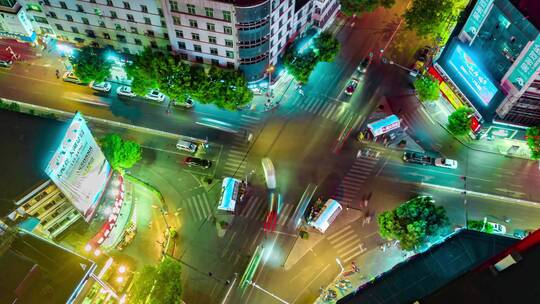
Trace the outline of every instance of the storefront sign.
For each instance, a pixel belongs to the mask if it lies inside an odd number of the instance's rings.
[[[488,15],[490,11],[493,6],[493,0],[479,0],[476,4],[463,28],[460,38],[464,38],[461,40],[470,44],[471,44],[478,33],[480,28]]]
[[[525,54],[518,63],[508,78],[511,83],[519,92],[529,80],[532,76],[536,74],[540,67],[540,35],[538,35],[534,41],[529,42],[526,48],[527,50]]]
[[[374,122],[367,125],[368,128],[375,137],[386,133],[392,130],[397,129],[400,127],[400,122],[399,118],[395,115],[391,115],[385,118]]]

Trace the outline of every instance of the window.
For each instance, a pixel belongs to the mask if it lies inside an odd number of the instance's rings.
[[[168,33],[164,33],[163,35],[164,39],[169,39],[169,37]]]
[[[233,47],[233,41],[228,39],[225,39],[225,45],[228,47]]]
[[[158,8],[158,13],[160,17],[164,17],[163,12],[164,11],[160,8]]]
[[[154,34],[154,31],[150,30],[148,30],[147,33],[148,36],[152,37],[156,36]]]
[[[197,52],[202,52],[202,49],[200,45],[194,45],[194,50]]]
[[[214,12],[212,8],[207,8],[206,6],[205,11],[206,17],[208,17],[213,18],[214,16]]]
[[[86,35],[91,38],[96,38],[95,34],[93,30],[86,30]]]
[[[99,26],[105,28],[106,26],[104,21],[103,20],[99,20]]]
[[[141,11],[144,13],[148,13],[148,7],[145,5],[141,5]]]
[[[59,3],[61,8],[66,9],[67,9],[67,6],[65,2],[61,1]]]
[[[161,26],[163,27],[167,27],[167,25],[165,21],[164,20],[160,20]]]
[[[228,26],[224,26],[223,29],[224,29],[224,33],[227,34],[232,34],[232,28]]]
[[[56,20],[57,16],[56,13],[51,11],[52,12],[49,12],[51,18],[55,18]]]
[[[177,16],[173,16],[172,18],[173,20],[173,24],[176,25],[181,25],[181,18]]]
[[[50,1],[49,0],[45,0],[43,1],[45,5],[50,6]]]
[[[129,2],[125,2],[124,0],[123,4],[124,8],[129,10],[130,9],[130,5]]]
[[[208,37],[209,43],[214,44],[216,44],[217,43],[216,38],[217,37],[211,36]]]
[[[191,4],[187,4],[187,9],[189,14],[196,14],[195,7],[195,6]]]
[[[67,15],[66,13],[66,19],[71,22],[73,22],[73,17],[71,15]]]
[[[207,23],[207,30],[210,31],[215,31],[215,24],[211,23]]]
[[[218,55],[218,49],[216,48],[210,48],[210,53],[213,55]]]
[[[176,37],[181,38],[185,37],[184,36],[182,31],[180,30],[175,30]]]
[[[131,33],[138,34],[138,29],[135,27],[130,27]]]
[[[179,10],[178,6],[178,2],[176,1],[169,1],[169,2],[171,9],[172,12],[178,12]]]
[[[104,38],[110,40],[111,38],[109,33],[103,33]]]
[[[129,14],[126,15],[128,21],[131,22],[135,22],[134,17],[133,15]]]
[[[107,5],[109,6],[113,6],[112,0],[107,0]]]
[[[77,4],[76,7],[77,5],[77,11],[80,12],[84,12],[84,9],[82,5]]]
[[[123,35],[121,35],[117,34],[116,36],[119,41],[124,43],[127,42],[126,37]]]
[[[130,52],[129,48],[123,48],[123,53],[128,54],[130,54]]]
[[[198,26],[197,21],[195,20],[190,19],[189,21],[190,27],[192,27],[197,28]]]
[[[84,17],[81,18],[81,19],[83,23],[88,25],[89,23],[90,25],[88,18]]]
[[[158,46],[156,42],[157,41],[151,41],[150,44],[151,48],[158,48]]]
[[[215,59],[211,59],[211,63],[214,65],[219,65],[219,60]]]
[[[142,41],[139,39],[134,39],[135,44],[138,45],[142,45]]]
[[[192,33],[192,39],[198,41],[200,40],[200,37],[198,33]]]
[[[178,48],[181,49],[186,49],[186,47],[185,42],[181,41],[178,41]]]
[[[121,31],[122,30],[122,26],[119,24],[115,24],[115,28],[117,31]]]
[[[183,53],[180,53],[180,58],[183,60],[188,60],[188,58],[187,54]]]
[[[231,20],[231,13],[228,11],[223,11],[223,19],[226,21],[230,22]]]
[[[55,24],[55,25],[58,30],[63,31],[63,26],[60,24]]]
[[[226,57],[229,58],[234,58],[234,52],[230,51],[226,51]]]
[[[73,27],[72,25],[71,30],[73,33],[77,33],[78,35],[79,31],[78,28],[74,26]]]
[[[196,56],[195,59],[197,62],[202,63],[204,62],[204,60],[202,56]]]
[[[48,24],[48,23],[47,19],[39,16],[34,16],[34,21],[41,23]]]
[[[227,62],[227,68],[231,68],[231,69],[235,68],[235,67],[234,63],[230,62]]]
[[[147,24],[151,25],[151,19],[147,17],[144,17],[145,23],[146,24]]]
[[[111,18],[114,19],[118,18],[117,13],[114,11],[110,11]]]

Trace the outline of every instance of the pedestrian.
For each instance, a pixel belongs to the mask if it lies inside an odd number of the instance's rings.
[[[60,74],[59,76],[59,71],[60,70],[56,69],[56,78],[59,79]]]

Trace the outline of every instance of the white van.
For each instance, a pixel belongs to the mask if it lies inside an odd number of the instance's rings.
[[[266,184],[268,189],[275,189],[276,187],[276,182],[275,169],[273,164],[270,158],[262,158],[261,163],[263,168]]]
[[[326,231],[330,225],[340,213],[342,210],[342,206],[336,200],[332,199],[328,199],[320,211],[315,218],[308,223],[308,224],[322,233]]]
[[[181,139],[179,139],[176,145],[176,147],[180,150],[186,151],[191,153],[195,153],[197,151],[198,147],[195,143]]]

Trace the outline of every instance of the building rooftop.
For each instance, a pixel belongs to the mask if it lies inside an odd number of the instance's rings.
[[[2,276],[0,276],[0,303],[16,303],[20,304],[43,303],[66,303],[73,299],[81,288],[83,283],[95,267],[94,262],[38,237],[34,235],[20,231],[16,235],[10,246],[2,254],[0,251],[0,269],[2,269]]]
[[[412,257],[407,261],[397,265],[392,270],[338,301],[339,304],[360,303],[380,304],[385,303],[411,303],[432,293],[468,271],[477,267],[485,261],[493,257],[520,240],[516,239],[464,229],[452,236],[442,243],[434,246],[428,250]],[[457,301],[453,303],[465,303]]]
[[[51,158],[68,127],[68,123],[62,122],[52,119],[41,117],[0,109],[0,144],[1,148],[0,153],[0,172],[1,170],[0,181],[3,187],[0,187],[0,217],[4,217],[15,209],[15,203],[36,187],[48,180],[47,176],[44,171],[48,162]]]

